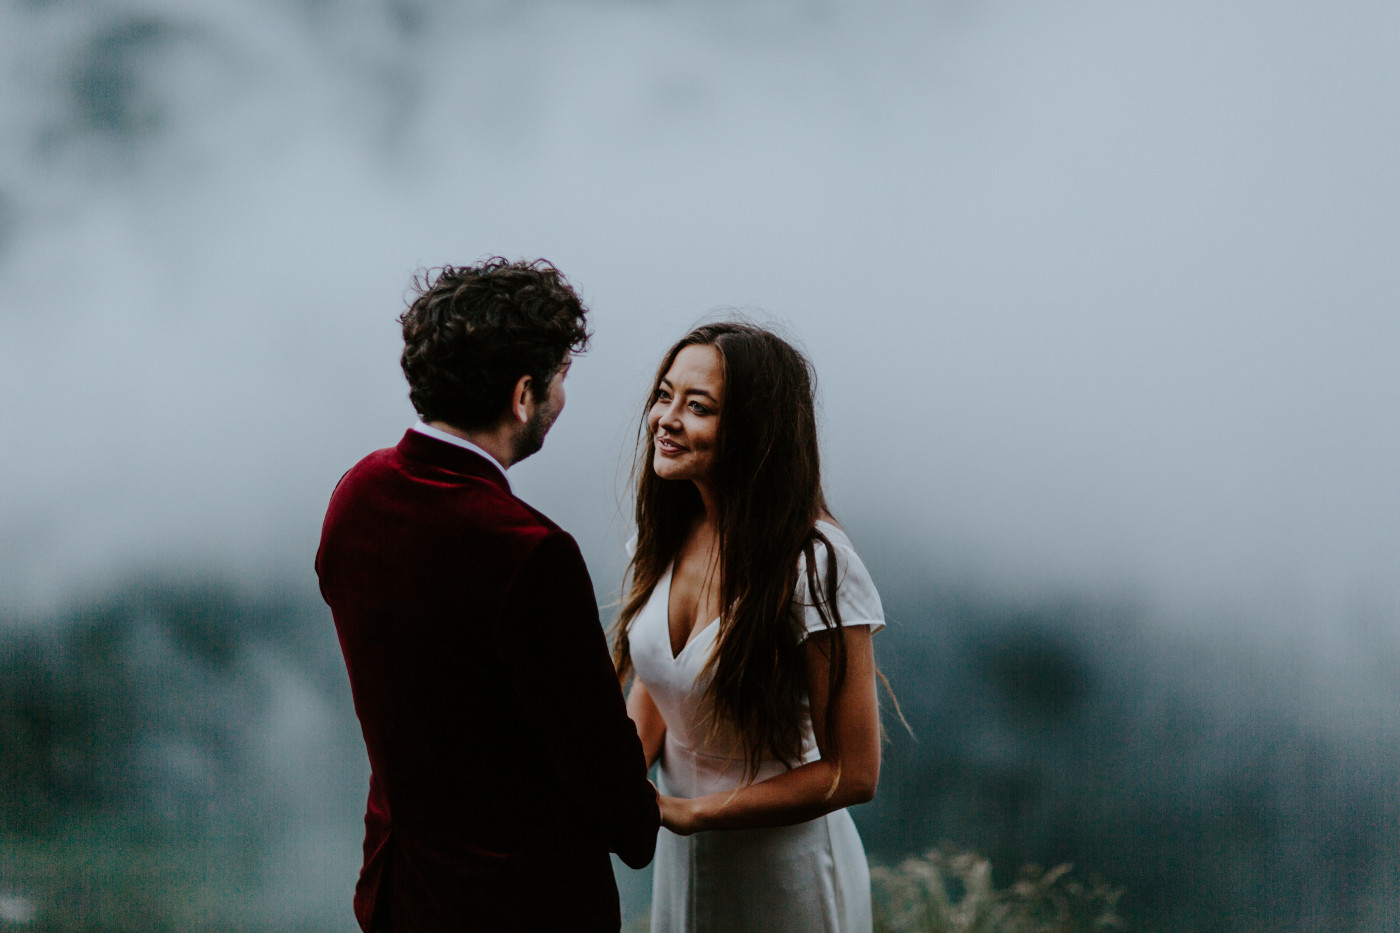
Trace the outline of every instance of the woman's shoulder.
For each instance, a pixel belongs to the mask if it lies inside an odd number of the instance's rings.
[[[813,551],[816,575],[819,580],[824,580],[834,557],[838,589],[852,587],[874,593],[875,589],[870,573],[845,530],[831,520],[817,519],[815,529],[820,535],[814,543]],[[807,557],[805,551],[799,558],[799,587],[805,583]]]
[[[818,593],[809,593],[806,552],[800,556],[794,602],[802,611],[804,627],[810,632],[820,631],[826,626],[816,604],[825,600],[824,592],[833,564],[835,571],[835,592],[842,623],[848,625],[870,625],[875,632],[884,627],[883,609],[878,592],[865,565],[855,550],[848,535],[832,521],[820,518],[814,525],[821,537],[814,542],[813,554]]]
[[[824,518],[818,518],[814,524],[814,529],[819,535],[814,543],[820,561],[828,543],[835,549],[838,560],[857,556],[853,543],[843,528],[832,519]]]

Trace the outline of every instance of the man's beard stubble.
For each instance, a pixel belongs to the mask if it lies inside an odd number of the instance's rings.
[[[537,407],[533,415],[517,437],[515,448],[513,452],[513,463],[518,463],[542,449],[545,437],[559,415],[559,410],[541,405]]]

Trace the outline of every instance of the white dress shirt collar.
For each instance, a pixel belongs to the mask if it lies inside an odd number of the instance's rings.
[[[506,466],[502,464],[489,452],[477,445],[466,439],[434,427],[420,420],[412,426],[412,430],[425,435],[466,449],[481,456],[491,464],[499,469],[509,488],[509,481],[506,477]]]

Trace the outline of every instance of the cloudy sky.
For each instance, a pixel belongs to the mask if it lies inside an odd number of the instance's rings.
[[[592,305],[596,343],[570,376],[568,408],[541,455],[512,471],[517,491],[577,533],[604,592],[620,567],[618,506],[636,414],[658,355],[697,318],[731,307],[782,323],[802,340],[819,369],[831,499],[855,537],[898,542],[908,571],[966,575],[1006,589],[1070,586],[1146,592],[1153,598],[1287,603],[1319,635],[1347,612],[1400,621],[1400,19],[1391,1],[1203,3],[736,2],[302,3],[89,0],[0,7],[0,589],[5,607],[35,607],[151,567],[305,584],[327,495],[340,473],[368,450],[393,443],[413,417],[397,367],[396,315],[415,269],[499,254],[553,259]]]

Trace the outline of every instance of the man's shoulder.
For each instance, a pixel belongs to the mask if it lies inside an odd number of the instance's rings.
[[[573,538],[544,513],[517,497],[506,487],[490,479],[467,475],[411,477],[410,484],[426,483],[434,488],[434,494],[427,495],[418,505],[426,511],[438,513],[441,520],[465,534],[475,538],[488,538],[505,551],[529,552],[546,541],[556,546],[565,542],[574,548]],[[362,461],[370,471],[402,469],[403,464],[393,460],[394,451],[390,448],[388,461],[373,460],[379,451]]]
[[[506,493],[491,496],[490,507],[493,513],[482,520],[481,532],[498,538],[501,548],[513,550],[523,559],[532,554],[547,563],[555,563],[561,559],[568,560],[575,556],[581,556],[574,538],[536,508]]]
[[[400,530],[412,528],[414,537],[427,537],[445,545],[458,540],[490,541],[501,558],[513,554],[520,560],[545,542],[551,543],[547,550],[578,550],[573,538],[545,514],[516,496],[486,470],[479,475],[464,473],[404,457],[400,448],[390,447],[370,452],[345,473],[333,494],[329,512],[358,526],[361,519],[384,523]]]
[[[337,489],[365,481],[373,482],[377,478],[396,472],[399,468],[397,464],[398,458],[396,447],[387,447],[375,450],[364,456],[345,472],[337,484]]]
[[[546,531],[567,535],[555,522],[542,512],[520,499],[510,496],[514,503],[523,510],[530,520]]]

